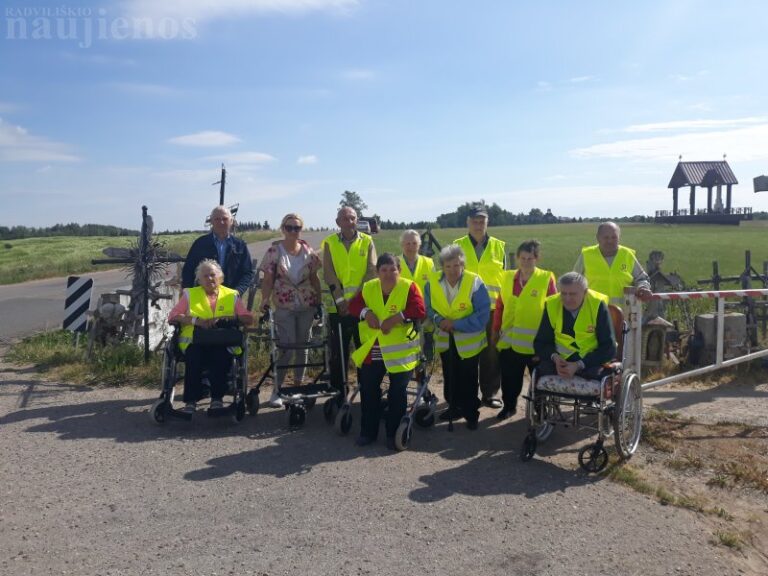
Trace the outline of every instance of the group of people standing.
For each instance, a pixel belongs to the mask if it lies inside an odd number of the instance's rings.
[[[407,406],[406,388],[419,359],[421,347],[439,352],[444,380],[443,396],[449,406],[440,415],[441,420],[465,420],[468,430],[477,429],[481,405],[498,409],[497,418],[503,420],[515,414],[525,372],[539,362],[541,369],[565,377],[590,376],[615,354],[615,342],[606,304],[622,304],[624,287],[634,285],[640,298],[650,296],[649,280],[631,249],[620,245],[620,228],[610,221],[598,225],[596,245],[583,248],[574,269],[556,281],[553,273],[538,267],[540,243],[534,239],[521,243],[516,250],[516,270],[507,270],[506,243],[488,234],[488,209],[475,205],[467,218],[468,233],[441,250],[437,270],[432,259],[419,254],[421,235],[410,229],[401,235],[402,254],[378,254],[371,236],[357,230],[357,214],[353,207],[342,207],[335,218],[339,231],[324,238],[319,255],[300,236],[304,221],[296,214],[287,214],[280,223],[284,238],[272,244],[262,262],[262,306],[272,306],[279,342],[288,344],[308,341],[315,309],[323,297],[330,316],[331,385],[343,389],[350,356],[357,367],[361,398],[361,431],[356,443],[362,446],[375,442],[379,431],[382,379],[389,374],[388,408],[385,425],[387,445],[393,449],[395,432]],[[242,271],[248,247],[228,233],[224,236],[213,217],[227,211],[219,206],[212,215],[212,233],[198,240],[188,256],[183,277],[185,287],[191,286],[198,253],[219,260],[226,286],[233,286],[240,295],[253,278]],[[306,364],[305,351],[283,349],[278,364],[298,364]],[[279,391],[285,377],[285,369],[278,369],[270,406],[281,406]],[[303,368],[294,368],[294,382],[303,380]],[[411,324],[423,324],[421,342]],[[321,289],[320,270],[327,290]],[[355,353],[349,353],[354,340]]]

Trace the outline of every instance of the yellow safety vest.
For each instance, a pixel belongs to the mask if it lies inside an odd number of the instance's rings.
[[[400,276],[414,282],[419,286],[423,296],[425,286],[434,270],[434,263],[432,259],[422,255],[417,255],[416,265],[413,274],[410,270],[404,256],[400,255]]]
[[[461,247],[465,255],[465,270],[478,274],[485,284],[491,301],[491,310],[495,309],[496,301],[499,296],[504,269],[505,249],[505,242],[490,236],[479,262],[469,234],[453,242]]]
[[[370,328],[366,321],[360,321],[359,326],[361,345],[351,356],[357,366],[361,366],[377,340],[387,372],[394,373],[405,372],[414,369],[418,363],[420,348],[420,343],[416,332],[412,330],[412,326],[401,324],[395,326],[387,335],[380,330]],[[412,281],[400,277],[385,304],[380,281],[377,277],[365,283],[362,290],[362,295],[366,305],[377,317],[381,322],[394,315],[402,312],[406,309],[408,295]],[[409,338],[409,333],[413,334],[414,338]]]
[[[191,288],[185,290],[189,303],[189,314],[196,318],[209,319],[235,316],[235,306],[238,296],[238,292],[225,286],[221,285],[218,289],[218,297],[216,303],[216,309],[212,311],[208,298],[204,289],[199,286]],[[194,331],[194,326],[190,324],[182,327],[179,338],[179,347],[182,352],[192,343]],[[236,347],[232,353],[239,354],[241,349]]]
[[[449,304],[442,285],[440,284],[441,272],[434,272],[429,281],[430,288],[431,306],[435,312],[448,319],[457,320],[471,315],[474,309],[471,300],[473,284],[477,275],[465,269],[460,280],[460,286],[457,294],[453,301]],[[454,339],[459,356],[464,359],[473,357],[480,353],[487,345],[486,331],[476,332],[453,332]],[[438,352],[443,352],[449,349],[449,333],[436,326],[435,347]]]
[[[546,301],[546,308],[549,320],[554,330],[556,350],[564,359],[577,352],[581,358],[598,347],[598,341],[596,331],[597,318],[600,302],[608,303],[608,297],[602,294],[589,289],[585,295],[584,301],[579,311],[574,324],[574,330],[575,336],[568,335],[563,333],[563,322],[564,310],[560,294],[550,296]]]
[[[338,233],[326,237],[320,246],[323,251],[326,244],[328,246],[336,275],[343,288],[343,297],[348,301],[352,299],[360,289],[367,272],[368,262],[368,253],[373,239],[365,233],[358,232],[348,251],[339,237]],[[332,311],[337,310],[332,296],[328,290],[325,300],[328,309]]]
[[[634,250],[620,245],[610,267],[599,249],[599,245],[582,248],[582,257],[585,274],[589,284],[589,288],[608,296],[611,303],[621,307],[624,303],[624,288],[633,285],[633,272],[636,259]]]
[[[533,344],[544,310],[549,284],[554,281],[554,274],[546,270],[535,268],[533,273],[523,288],[519,296],[514,295],[514,281],[516,270],[506,271],[502,283],[501,296],[504,308],[502,318],[500,338],[497,345],[498,350],[510,348],[519,353],[533,355],[534,351]]]

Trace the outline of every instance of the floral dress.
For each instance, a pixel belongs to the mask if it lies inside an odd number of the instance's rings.
[[[274,273],[274,284],[272,292],[272,304],[279,309],[301,310],[314,307],[320,304],[320,300],[310,281],[311,275],[319,270],[322,265],[320,258],[312,248],[304,240],[299,240],[300,250],[296,256],[291,255],[284,249],[282,239],[273,243],[267,251],[259,268],[263,271]]]

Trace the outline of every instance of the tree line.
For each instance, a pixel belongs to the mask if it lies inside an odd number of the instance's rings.
[[[70,223],[68,224],[56,224],[50,227],[4,226],[0,226],[0,240],[12,240],[30,238],[58,236],[108,236],[112,237],[129,236],[139,236],[139,231],[109,225],[93,224],[82,224]]]

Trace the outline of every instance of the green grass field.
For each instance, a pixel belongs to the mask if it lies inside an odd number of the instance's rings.
[[[739,275],[744,267],[744,250],[752,250],[752,266],[762,273],[763,261],[768,260],[768,222],[750,222],[738,226],[628,224],[622,225],[622,244],[635,249],[639,260],[645,266],[651,250],[661,250],[665,256],[662,270],[666,272],[677,272],[688,285],[694,285],[695,281],[712,276],[712,261],[718,260],[721,275]],[[582,246],[595,244],[596,225],[592,223],[496,227],[489,228],[489,233],[507,242],[507,251],[514,251],[521,242],[533,238],[543,242],[539,266],[554,271],[557,276],[572,269]],[[399,254],[399,241],[400,231],[384,231],[374,236],[378,254],[388,250]],[[443,246],[467,232],[462,229],[439,229],[432,232]]]
[[[137,238],[125,237],[83,237],[61,236],[54,237],[13,240],[0,242],[0,284],[8,284],[43,278],[77,274],[89,271],[120,267],[122,265],[91,265],[91,259],[105,258],[101,249],[108,247],[129,247],[135,244]],[[180,235],[156,236],[157,240],[164,240],[168,249],[181,255],[185,255],[194,239],[201,234],[198,233]],[[246,232],[243,236],[249,243],[277,236],[276,232],[262,231]]]

